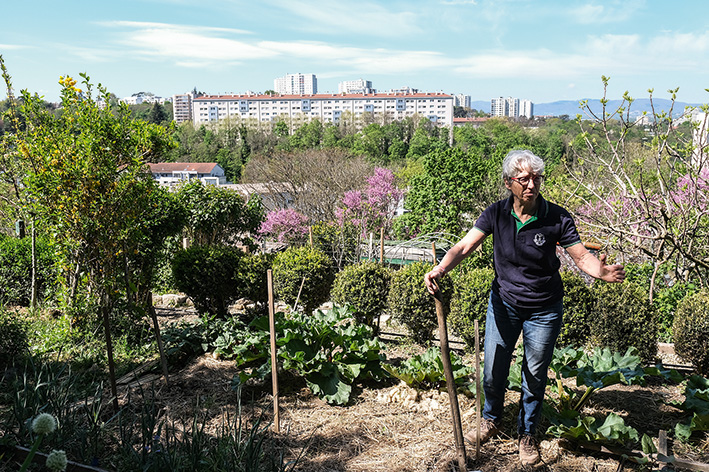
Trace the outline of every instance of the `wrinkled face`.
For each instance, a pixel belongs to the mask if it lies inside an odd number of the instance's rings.
[[[541,184],[543,180],[543,176],[535,174],[529,169],[525,169],[519,171],[515,176],[505,181],[505,185],[512,193],[515,199],[523,203],[533,203],[539,194]]]

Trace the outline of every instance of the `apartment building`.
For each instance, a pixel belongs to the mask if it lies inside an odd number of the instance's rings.
[[[410,116],[417,115],[425,117],[438,126],[453,127],[453,96],[441,93],[393,93],[354,94],[270,95],[232,95],[202,96],[193,99],[193,121],[195,125],[217,121],[231,117],[254,120],[258,122],[270,122],[286,119],[300,118],[306,120],[318,119],[323,122],[338,123],[345,113],[357,117],[365,113],[370,113],[376,116],[386,115],[393,120],[400,120]]]
[[[376,92],[372,88],[372,83],[373,82],[359,78],[361,79],[340,82],[338,85],[338,92],[342,94],[361,93],[372,93]]]
[[[531,100],[523,99],[525,100],[520,100],[520,106],[519,117],[525,117],[528,119],[532,119],[534,116],[534,106]]]
[[[181,94],[173,95],[172,99],[173,107],[173,120],[178,124],[189,121],[192,121],[192,107],[193,93]]]
[[[313,74],[299,74],[290,74],[274,79],[274,90],[276,93],[289,95],[294,94],[317,94],[317,77]]]
[[[457,107],[471,108],[471,97],[468,95],[461,94],[458,94],[454,95],[454,105]]]
[[[498,97],[491,100],[491,115],[495,117],[508,117],[516,119],[522,116],[529,118],[533,118],[533,103],[529,100],[521,100],[517,98],[509,97]]]

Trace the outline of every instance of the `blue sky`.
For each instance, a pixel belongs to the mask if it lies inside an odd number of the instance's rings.
[[[145,90],[164,97],[196,88],[209,94],[272,90],[274,77],[296,72],[317,74],[319,92],[336,92],[339,81],[363,78],[372,81],[375,88],[383,90],[408,86],[425,91],[464,93],[479,101],[498,96],[512,96],[540,103],[602,96],[601,75],[610,76],[609,98],[618,98],[627,89],[636,98],[647,98],[647,90],[654,87],[656,97],[668,98],[667,89],[679,87],[679,101],[709,103],[709,4],[706,0],[634,0],[612,1],[537,0],[337,0],[325,1],[303,0],[50,0],[3,1],[0,48],[16,89],[27,89],[53,101],[59,98],[58,76],[85,73],[121,98]]]

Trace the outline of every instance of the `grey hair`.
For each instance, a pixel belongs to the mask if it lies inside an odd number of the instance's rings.
[[[545,165],[543,160],[529,150],[512,150],[504,158],[502,167],[503,175],[503,179],[508,180],[521,171],[530,170],[532,174],[542,175],[544,171]]]

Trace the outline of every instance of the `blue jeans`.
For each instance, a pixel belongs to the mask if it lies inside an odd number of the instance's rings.
[[[491,292],[486,316],[484,372],[483,385],[485,396],[483,417],[499,424],[502,417],[506,387],[511,361],[520,332],[523,333],[524,356],[522,367],[522,389],[518,422],[518,434],[528,434],[533,435],[538,424],[547,381],[547,371],[553,356],[554,346],[562,325],[563,311],[562,301],[541,309],[521,309],[513,307],[504,301],[496,294]]]

